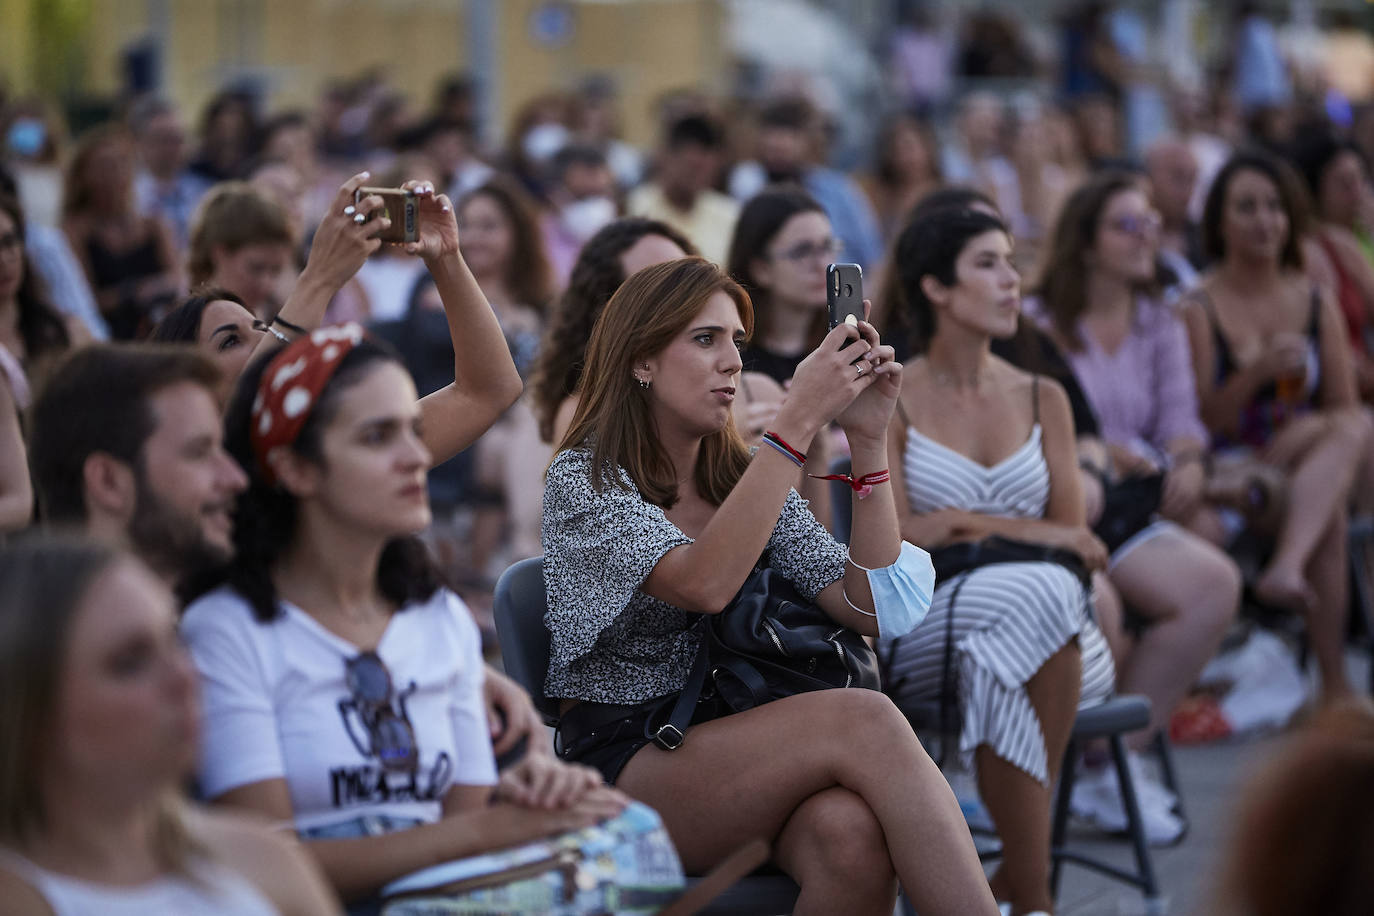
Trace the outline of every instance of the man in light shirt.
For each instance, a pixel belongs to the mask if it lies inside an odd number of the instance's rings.
[[[724,160],[724,130],[707,115],[694,113],[679,117],[668,125],[655,181],[640,186],[628,197],[629,214],[660,220],[684,233],[708,259],[724,265],[740,206],[734,199],[713,189]]]
[[[134,186],[136,202],[140,212],[162,218],[172,230],[178,253],[184,255],[188,246],[190,226],[195,209],[210,186],[210,182],[188,170],[189,152],[185,127],[175,107],[164,99],[150,97],[139,100],[130,114],[129,125],[138,143],[140,163]]]

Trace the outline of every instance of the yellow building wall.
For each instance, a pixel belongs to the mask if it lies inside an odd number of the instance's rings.
[[[32,12],[30,0],[0,0],[0,84],[17,93],[26,93],[33,90],[31,47]]]
[[[467,65],[464,0],[158,0],[166,10],[170,38],[161,61],[167,91],[192,117],[218,88],[236,76],[251,74],[264,80],[270,109],[313,105],[326,85],[376,67],[419,108],[427,108],[437,79]],[[641,0],[627,3],[573,2],[574,34],[565,47],[538,46],[530,35],[530,19],[544,0],[496,0],[499,83],[495,119],[501,133],[518,107],[534,95],[554,89],[573,89],[588,72],[606,72],[615,77],[622,93],[625,133],[634,142],[651,142],[654,134],[650,105],[665,90],[692,85],[722,89],[725,56],[720,36],[724,17],[721,0]],[[121,54],[127,46],[150,33],[150,0],[88,0],[91,6],[85,44],[85,89],[94,94],[111,94],[119,87]],[[25,59],[27,14],[34,0],[0,0],[0,48],[12,62],[11,83],[21,87],[33,68]]]

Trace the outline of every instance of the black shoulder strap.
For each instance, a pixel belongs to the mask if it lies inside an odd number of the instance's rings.
[[[1191,291],[1190,295],[1201,307],[1216,335],[1220,336],[1220,324],[1212,298],[1205,288],[1198,286]]]
[[[709,637],[702,632],[698,653],[686,683],[674,702],[666,722],[656,725],[657,709],[645,719],[645,736],[663,750],[674,750],[682,744],[704,688],[709,663],[708,654]]]
[[[1039,374],[1032,374],[1032,393],[1033,421],[1036,425],[1040,423],[1039,396]]]
[[[951,744],[957,747],[961,723],[956,724],[962,705],[959,695],[958,673],[954,665],[954,619],[958,596],[973,570],[968,570],[959,575],[952,588],[946,614],[945,636],[942,654],[942,666],[939,711],[941,742],[941,768],[948,763]]]
[[[1314,340],[1319,340],[1320,334],[1321,296],[1319,287],[1314,283],[1311,288],[1309,320],[1307,330],[1308,335]]]

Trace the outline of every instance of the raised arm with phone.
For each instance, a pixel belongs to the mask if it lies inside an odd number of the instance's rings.
[[[425,443],[438,465],[473,443],[521,393],[522,385],[496,318],[458,250],[458,231],[452,202],[427,182],[410,181],[395,190],[364,187],[370,174],[364,171],[344,182],[319,227],[307,265],[294,292],[277,316],[276,325],[309,331],[320,326],[331,298],[384,243],[401,245],[408,254],[423,258],[443,303],[455,349],[455,382],[421,399]],[[254,358],[276,349],[278,342],[269,334],[259,343]],[[406,219],[413,219],[412,232],[406,233]],[[400,221],[387,217],[393,211]]]

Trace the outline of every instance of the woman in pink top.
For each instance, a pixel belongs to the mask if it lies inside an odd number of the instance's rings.
[[[1026,301],[1026,309],[1058,345],[1100,422],[1102,444],[1079,442],[1082,468],[1103,483],[1163,473],[1162,494],[1155,519],[1114,549],[1107,575],[1127,606],[1151,623],[1134,639],[1105,619],[1102,625],[1116,656],[1120,690],[1149,696],[1153,705],[1150,726],[1129,738],[1131,747],[1142,747],[1162,728],[1215,651],[1238,606],[1241,582],[1236,564],[1218,548],[1173,522],[1187,520],[1203,503],[1208,433],[1199,418],[1186,331],[1174,311],[1160,301],[1153,286],[1160,220],[1138,181],[1131,175],[1106,173],[1087,182],[1070,196],[1055,227],[1035,299]]]

